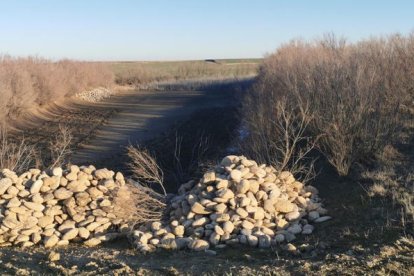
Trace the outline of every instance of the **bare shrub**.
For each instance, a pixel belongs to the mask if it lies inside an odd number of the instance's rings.
[[[50,141],[50,147],[51,163],[48,167],[52,168],[57,166],[61,166],[67,162],[67,159],[72,152],[71,147],[72,140],[73,138],[72,133],[69,127],[63,125],[59,125],[59,129],[56,134],[54,139]]]
[[[82,91],[93,89],[99,87],[109,87],[113,85],[114,79],[112,72],[104,63],[82,62],[67,60],[63,60],[55,62],[45,59],[37,57],[17,58],[0,55],[0,99],[0,120],[7,116],[12,117],[17,116],[25,110],[32,107],[40,106],[49,102],[73,95]]]
[[[128,222],[131,229],[142,224],[145,224],[154,221],[160,221],[164,215],[164,211],[166,207],[165,198],[163,195],[157,193],[151,189],[143,186],[135,182],[128,182],[126,185],[117,190],[114,199],[114,214],[118,217]]]
[[[318,140],[317,146],[320,151],[341,175],[347,175],[352,164],[372,157],[395,138],[401,123],[401,104],[409,104],[413,92],[414,82],[411,76],[414,67],[413,50],[414,45],[412,35],[406,38],[396,35],[386,38],[372,39],[354,44],[349,44],[332,36],[314,42],[294,41],[280,48],[273,54],[266,58],[260,70],[256,92],[248,97],[259,97],[263,101],[255,105],[245,104],[245,113],[249,114],[248,125],[253,128],[252,135],[259,129],[264,128],[275,120],[275,113],[268,112],[281,99],[286,99],[296,115],[299,125],[303,115],[312,117],[307,123],[305,134]],[[278,133],[273,133],[272,141],[284,140]],[[263,141],[261,137],[251,138]],[[308,110],[307,114],[303,114],[303,110]]]
[[[314,175],[313,165],[314,161],[309,157],[309,153],[314,149],[316,140],[305,133],[305,132],[311,120],[307,106],[300,110],[296,110],[296,108],[302,108],[293,106],[285,99],[278,99],[270,98],[264,92],[258,95],[250,96],[245,103],[245,122],[250,132],[248,136],[242,142],[242,147],[246,155],[250,156],[259,162],[271,164],[281,171],[285,170],[289,170],[294,174],[305,182],[311,179]],[[257,109],[248,107],[250,106],[261,107]]]
[[[36,157],[35,148],[32,146],[26,143],[27,142],[23,139],[17,142],[13,142],[8,135],[6,127],[0,124],[0,169],[8,169],[20,173],[25,171],[29,169],[35,163]]]
[[[131,146],[131,145],[127,147],[127,154],[132,162],[129,163],[129,167],[133,174],[136,179],[145,183],[152,184],[158,184],[162,190],[165,196],[167,194],[163,184],[163,173],[161,169],[158,165],[155,159],[147,150],[142,148],[138,146]]]

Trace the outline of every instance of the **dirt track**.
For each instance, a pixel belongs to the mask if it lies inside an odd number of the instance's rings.
[[[232,97],[233,94],[225,91],[175,91],[151,92],[123,91],[115,96],[100,103],[94,105],[96,108],[115,109],[119,111],[111,116],[104,126],[98,128],[94,135],[94,138],[81,145],[81,147],[72,157],[72,161],[77,164],[88,163],[94,163],[99,160],[115,157],[130,143],[134,144],[152,138],[166,130],[176,122],[184,119],[197,110],[205,108],[229,106],[233,104]]]

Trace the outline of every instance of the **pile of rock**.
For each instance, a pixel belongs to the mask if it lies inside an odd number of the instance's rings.
[[[259,164],[242,156],[227,156],[222,160],[221,164],[206,173],[198,183],[191,181],[181,186],[179,190],[179,195],[172,199],[170,205],[170,220],[166,223],[154,222],[148,225],[141,226],[139,230],[133,231],[133,237],[138,248],[145,252],[151,251],[158,247],[174,249],[189,248],[195,250],[207,250],[210,246],[223,247],[229,244],[246,244],[263,248],[294,240],[298,234],[310,235],[314,229],[313,223],[324,222],[332,217],[326,216],[327,212],[321,205],[317,189],[311,185],[306,186],[295,180],[294,176],[288,171],[278,172],[272,167]]]
[[[114,214],[113,195],[116,190],[126,184],[123,175],[106,169],[97,170],[92,166],[71,166],[66,171],[59,167],[44,173],[37,169],[32,169],[19,176],[12,171],[4,169],[0,175],[0,246],[18,245],[25,247],[43,243],[45,247],[61,246],[73,241],[81,241],[88,246],[93,246],[119,235],[115,230],[127,226]]]
[[[102,87],[91,90],[85,91],[78,93],[75,95],[76,97],[85,101],[92,102],[98,102],[102,100],[110,97],[113,95],[113,91],[110,90],[106,88],[105,88]]]

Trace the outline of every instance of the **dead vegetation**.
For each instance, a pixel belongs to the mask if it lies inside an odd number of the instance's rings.
[[[115,73],[116,79],[116,83],[120,85],[130,85],[138,87],[145,87],[149,84],[154,82],[159,83],[165,82],[172,83],[182,80],[193,80],[197,79],[201,80],[210,79],[226,79],[237,78],[256,75],[256,72],[259,62],[258,60],[240,60],[240,62],[233,62],[230,60],[225,60],[218,63],[214,63],[202,61],[188,61],[166,62],[115,62],[110,64]]]
[[[35,146],[27,144],[24,138],[20,141],[13,141],[9,138],[7,128],[3,125],[0,124],[0,169],[6,168],[10,170],[19,172],[26,171],[29,167],[34,165],[35,158]]]
[[[103,63],[82,62],[67,60],[63,60],[55,62],[45,59],[37,57],[17,58],[0,55],[0,96],[2,100],[0,103],[0,120],[4,120],[7,117],[16,117],[27,109],[43,105],[50,102],[74,95],[79,92],[99,87],[109,87],[113,85],[114,79],[112,71]]]
[[[290,109],[298,119],[291,124],[300,125],[301,119],[308,122],[304,133],[318,140],[317,146],[319,150],[341,175],[347,175],[352,165],[371,158],[388,144],[392,142],[399,130],[403,116],[401,106],[410,104],[414,85],[411,75],[414,69],[414,34],[407,37],[397,35],[386,38],[373,39],[353,44],[328,36],[322,40],[312,42],[294,41],[280,48],[273,54],[266,58],[260,69],[258,84],[248,98],[244,111],[249,115],[244,117],[254,140],[263,141],[261,129],[273,124],[277,117],[275,102],[285,98],[289,103]],[[265,140],[270,141],[284,140],[277,131]],[[277,160],[282,160],[285,156],[277,156]],[[257,103],[253,106],[250,102]]]
[[[35,167],[41,169],[51,168],[64,165],[69,163],[70,154],[72,153],[72,139],[73,141],[72,130],[68,127],[63,125],[59,125],[58,129],[54,136],[47,143],[47,148],[43,147],[42,145],[31,142],[23,136],[10,135],[9,131],[4,125],[0,125],[0,169],[8,169],[16,172],[21,173]]]
[[[131,146],[131,145],[127,147],[127,153],[130,159],[129,167],[132,173],[134,178],[141,182],[149,185],[156,184],[161,188],[164,195],[167,194],[163,184],[164,180],[163,172],[157,163],[154,157],[145,149],[139,146]]]
[[[114,196],[114,214],[118,217],[129,222],[130,229],[133,229],[143,224],[155,221],[161,221],[164,214],[166,205],[164,196],[147,187],[146,187],[136,182],[131,181],[119,189]]]
[[[412,234],[414,190],[411,174],[412,167],[410,146],[413,141],[412,111],[414,91],[414,32],[407,36],[395,35],[382,38],[374,38],[356,43],[349,43],[330,34],[323,39],[310,42],[302,41],[293,41],[281,47],[273,54],[267,57],[262,64],[256,85],[246,97],[243,105],[244,123],[249,134],[243,141],[242,148],[246,154],[254,159],[270,163],[281,169],[286,167],[300,175],[312,168],[312,161],[318,157],[323,165],[317,168],[321,170],[322,178],[329,162],[339,176],[348,176],[349,186],[359,182],[359,176],[365,181],[364,188],[367,193],[362,197],[383,198],[383,202],[391,202],[400,217],[398,224],[404,232]],[[299,169],[294,168],[299,163]]]

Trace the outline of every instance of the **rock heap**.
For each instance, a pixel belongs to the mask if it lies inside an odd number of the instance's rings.
[[[101,101],[104,99],[111,97],[114,93],[113,91],[103,87],[100,87],[98,88],[86,91],[81,92],[76,94],[75,96],[80,99],[85,100],[83,101],[93,102],[93,103]]]
[[[71,166],[66,171],[59,167],[44,173],[37,169],[32,169],[19,176],[13,171],[4,169],[0,175],[0,246],[18,245],[26,247],[41,243],[46,247],[61,246],[73,241],[81,241],[88,246],[98,245],[101,241],[110,239],[116,236],[115,228],[126,227],[121,220],[114,214],[113,193],[117,189],[125,185],[124,175],[105,169],[96,170],[94,166]]]
[[[254,247],[267,248],[273,245],[294,240],[298,234],[310,235],[314,229],[313,223],[324,222],[332,217],[326,216],[327,212],[321,205],[317,189],[311,185],[306,186],[295,179],[293,175],[287,171],[279,172],[272,167],[259,164],[242,156],[226,156],[214,170],[206,172],[198,183],[191,181],[181,186],[178,195],[173,198],[170,203],[169,219],[167,223],[155,222],[142,226],[132,234],[138,249],[145,252],[151,251],[158,247],[172,249],[189,248],[195,250],[207,250],[210,246],[223,247],[229,244],[247,244]]]

